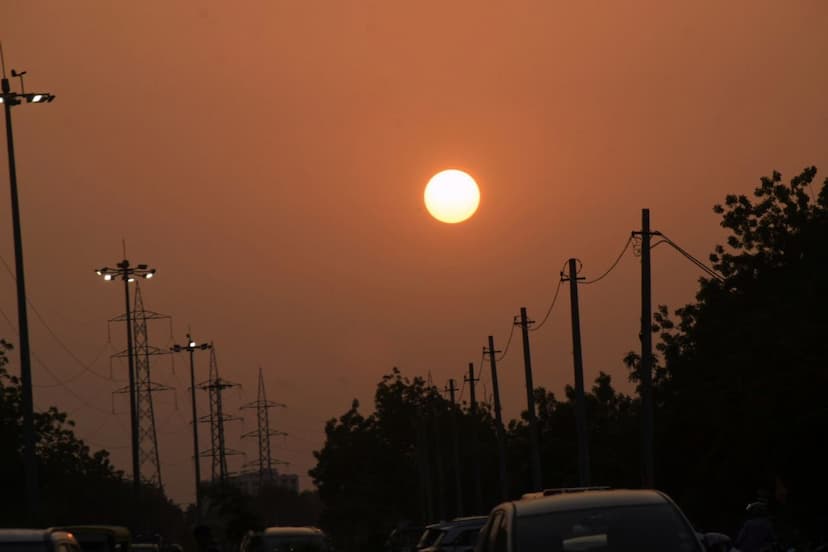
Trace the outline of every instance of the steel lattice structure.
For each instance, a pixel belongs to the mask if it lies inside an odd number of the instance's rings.
[[[259,476],[260,484],[267,480],[273,480],[275,472],[274,465],[289,463],[272,458],[270,436],[288,436],[285,432],[270,429],[269,410],[276,407],[286,407],[285,404],[267,401],[262,369],[259,367],[259,375],[257,400],[240,407],[244,409],[256,409],[257,419],[257,430],[242,434],[243,438],[256,436],[258,444],[258,462],[253,462],[248,466],[257,468]]]
[[[152,381],[151,374],[151,356],[170,354],[166,351],[150,345],[148,334],[148,321],[153,320],[171,320],[170,316],[147,310],[144,305],[140,284],[136,280],[132,317],[133,353],[136,387],[136,401],[139,433],[139,460],[143,481],[159,488],[163,488],[153,400],[153,393],[172,389]],[[128,350],[114,354],[113,358],[127,358]],[[115,317],[109,322],[126,322],[126,315]],[[121,388],[117,393],[129,393],[129,388]]]
[[[209,414],[199,419],[202,422],[210,424],[211,448],[201,452],[202,456],[209,456],[212,460],[212,481],[218,481],[222,483],[228,478],[227,455],[240,455],[242,452],[232,449],[228,449],[225,442],[224,421],[241,421],[243,418],[223,414],[222,395],[223,390],[239,386],[240,385],[220,378],[219,374],[215,346],[210,351],[210,370],[209,381],[199,384],[200,389],[208,391],[209,395]]]

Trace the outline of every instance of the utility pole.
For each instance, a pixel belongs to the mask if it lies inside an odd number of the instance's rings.
[[[455,392],[456,388],[454,379],[450,379],[448,390],[450,394],[450,399],[452,406],[451,417],[451,421],[453,452],[453,461],[455,474],[456,492],[456,517],[464,515],[462,483],[459,454],[459,437],[457,429],[457,417],[455,397]]]
[[[569,269],[568,277],[561,273],[561,280],[570,282],[571,325],[573,349],[576,401],[575,410],[578,451],[578,464],[579,484],[584,487],[590,486],[590,464],[585,405],[585,397],[581,338],[579,316],[578,280],[584,279],[577,276],[577,259],[571,258],[568,263]]]
[[[657,233],[651,232],[649,210],[645,208],[642,212],[642,228],[640,232],[633,232],[633,236],[640,235],[641,239],[641,348],[641,356],[639,366],[639,372],[641,391],[642,421],[641,425],[642,437],[642,483],[644,488],[654,488],[655,484],[654,473],[654,419],[652,392],[652,317],[651,294],[651,237]]]
[[[24,101],[28,103],[52,102],[55,96],[48,93],[32,93],[26,94],[23,88],[23,76],[27,71],[17,72],[12,68],[11,75],[20,79],[21,93],[13,92],[6,74],[4,55],[0,43],[0,67],[2,74],[0,81],[0,101],[4,108],[8,162],[15,262],[15,273],[17,297],[21,384],[23,415],[23,457],[26,499],[26,511],[31,524],[36,525],[36,519],[39,512],[39,496],[35,440],[31,364],[23,257],[22,233],[12,124],[11,109]]]
[[[272,459],[270,436],[287,436],[286,432],[270,429],[269,416],[269,409],[277,407],[286,408],[285,404],[267,400],[262,370],[260,366],[258,383],[257,400],[242,406],[241,409],[255,409],[257,414],[257,429],[243,434],[241,438],[256,437],[258,445],[258,460],[256,464],[258,469],[260,492],[266,481],[274,481],[274,464],[286,464],[286,462]]]
[[[445,482],[443,449],[441,435],[440,412],[435,409],[434,396],[430,394],[429,415],[425,419],[431,421],[431,435],[433,436],[435,464],[436,464],[437,490],[437,514],[441,520],[446,519]],[[426,431],[426,437],[428,438],[430,432]],[[432,388],[431,383],[428,388]]]
[[[422,509],[421,514],[425,523],[430,523],[433,519],[433,499],[429,461],[429,450],[426,432],[423,406],[421,405],[417,408],[418,413],[417,418],[414,422],[416,435],[416,453],[418,464],[421,500]]]
[[[196,517],[200,519],[201,513],[201,497],[200,452],[198,438],[198,421],[196,399],[196,386],[195,382],[194,353],[197,350],[204,350],[209,349],[213,346],[208,343],[197,344],[188,332],[186,338],[188,342],[184,345],[175,345],[170,349],[174,352],[188,351],[189,355],[190,375],[190,384],[192,415],[193,443],[194,477],[195,475],[195,495]]]
[[[501,351],[495,350],[493,336],[488,336],[488,349],[484,348],[484,354],[488,354],[490,362],[492,386],[493,390],[498,450],[500,494],[500,498],[503,503],[508,499],[508,488],[506,464],[505,445],[505,433],[503,425],[496,361],[496,354]]]
[[[532,483],[532,491],[538,491],[542,489],[542,475],[539,448],[538,430],[535,410],[534,391],[532,379],[532,371],[529,338],[529,327],[534,321],[528,320],[525,306],[520,308],[519,322],[516,317],[515,324],[521,326],[522,332],[527,400],[527,409],[529,425],[531,452],[530,450],[530,455]]]
[[[474,376],[474,365],[471,361],[468,365],[469,374],[465,381],[470,384],[470,409],[471,419],[470,436],[471,442],[473,472],[475,481],[475,505],[474,512],[479,515],[482,511],[482,494],[478,438],[477,433],[478,416],[477,415],[477,405],[475,391],[475,383],[480,380]]]

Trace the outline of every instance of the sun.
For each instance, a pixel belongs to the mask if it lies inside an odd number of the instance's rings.
[[[424,192],[424,201],[427,209],[434,218],[442,222],[453,224],[467,220],[475,213],[479,205],[480,193],[476,182],[468,173],[455,169],[447,169],[436,174],[429,180]]]

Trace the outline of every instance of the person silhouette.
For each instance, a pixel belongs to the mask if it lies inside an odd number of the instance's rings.
[[[746,509],[747,517],[734,543],[736,549],[742,552],[771,552],[774,548],[776,541],[775,533],[770,516],[767,500],[761,497],[758,501],[749,503]]]

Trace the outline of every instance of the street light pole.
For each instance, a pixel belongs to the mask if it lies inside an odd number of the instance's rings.
[[[24,100],[29,103],[51,102],[55,97],[50,94],[26,94],[23,89],[20,94],[11,91],[10,83],[5,72],[5,64],[1,46],[0,48],[0,65],[2,65],[2,78],[0,82],[0,101],[4,108],[11,200],[17,295],[21,382],[23,403],[23,419],[24,471],[27,513],[33,525],[39,509],[39,497],[33,416],[33,399],[31,366],[23,256],[22,238],[11,113],[11,108],[19,104]],[[23,73],[17,73],[12,69],[12,75],[22,77]]]
[[[129,293],[129,283],[134,281],[136,276],[148,279],[155,275],[155,269],[149,269],[144,263],[132,268],[128,260],[124,259],[116,265],[115,269],[104,267],[95,271],[107,281],[119,278],[124,282],[126,313],[127,348],[128,368],[128,379],[130,402],[130,414],[133,484],[133,490],[135,498],[139,497],[140,489],[139,432],[137,410],[137,393],[135,381],[132,320]]]
[[[195,493],[196,519],[198,520],[201,514],[200,467],[200,454],[198,438],[198,424],[196,400],[196,389],[194,371],[194,352],[196,349],[205,350],[211,348],[211,344],[205,343],[198,345],[192,338],[190,334],[187,334],[187,345],[175,345],[170,349],[174,352],[180,352],[185,350],[189,352],[191,391],[192,421],[193,429],[193,446],[195,478]]]

